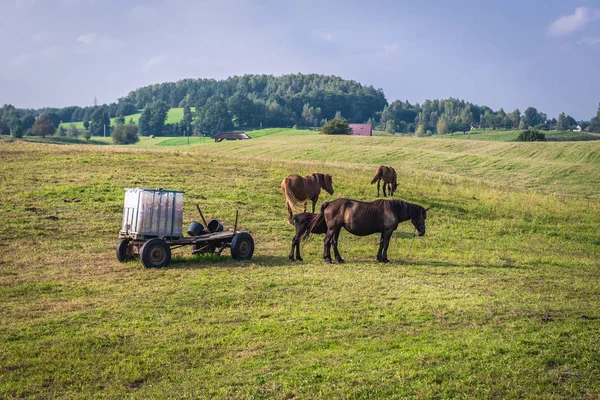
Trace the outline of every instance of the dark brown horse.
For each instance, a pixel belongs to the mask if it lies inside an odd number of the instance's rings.
[[[300,243],[304,236],[308,236],[306,232],[315,219],[319,217],[319,214],[305,212],[303,213],[293,215],[292,222],[294,224],[296,231],[295,235],[292,240],[292,246],[289,258],[292,261],[298,260],[299,261],[303,261],[300,252]],[[310,232],[310,234],[325,234],[327,231],[327,226],[324,219],[322,217],[319,222],[317,222]],[[294,258],[294,250],[296,250],[296,258]]]
[[[393,195],[397,188],[397,178],[396,171],[392,167],[384,166],[380,166],[377,171],[375,176],[371,182],[371,184],[377,183],[377,197],[379,197],[380,189],[380,183],[383,179],[383,196],[386,197],[386,187],[390,196],[394,196]]]
[[[327,263],[331,263],[330,249],[333,244],[336,262],[344,263],[338,251],[338,240],[340,231],[342,227],[352,234],[359,236],[364,236],[376,233],[381,233],[380,244],[377,256],[377,261],[388,263],[387,252],[392,234],[397,228],[398,224],[404,221],[411,220],[420,237],[425,235],[425,223],[427,210],[421,206],[400,200],[377,200],[369,203],[348,199],[337,199],[331,202],[323,203],[320,214],[306,230],[300,233],[302,238],[307,237],[315,226],[321,223],[323,218],[327,226],[327,231],[324,241],[324,258]]]
[[[293,174],[286,177],[281,184],[281,189],[286,202],[288,213],[288,221],[291,223],[293,212],[306,212],[306,208],[308,200],[312,201],[312,212],[314,213],[315,209],[315,205],[318,200],[321,188],[331,195],[335,192],[332,185],[332,178],[330,174],[314,173],[305,177]],[[303,203],[303,209],[299,207]]]

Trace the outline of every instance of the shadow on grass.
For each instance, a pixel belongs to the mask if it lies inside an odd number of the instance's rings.
[[[415,266],[419,266],[424,268],[433,267],[465,268],[473,268],[516,269],[531,269],[528,267],[522,266],[511,263],[499,263],[495,264],[491,263],[456,263],[437,261],[404,260],[393,260],[392,262],[404,265]]]
[[[233,260],[229,254],[223,254],[219,256],[212,254],[202,254],[204,255],[186,256],[178,256],[174,257],[166,268],[177,269],[191,269],[211,267],[220,267],[225,268],[240,267],[254,265],[269,267],[292,265],[287,256],[254,256],[249,260]]]
[[[44,138],[27,136],[20,140],[22,140],[33,143],[56,144],[66,145],[71,144],[80,144],[103,145],[108,145],[113,144],[108,142],[91,139],[87,141],[78,138],[58,137],[53,136]]]

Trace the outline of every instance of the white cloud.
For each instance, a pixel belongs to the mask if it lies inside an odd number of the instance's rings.
[[[149,58],[142,66],[142,72],[146,72],[157,66],[158,66],[167,62],[169,58],[167,54],[163,53]]]
[[[581,45],[592,46],[596,45],[600,45],[600,37],[587,37],[578,41],[577,44]]]
[[[561,16],[550,24],[548,27],[548,35],[555,37],[568,36],[570,34],[583,28],[590,23],[599,19],[600,19],[600,10],[597,10],[584,7],[578,7],[572,15]]]
[[[328,32],[313,32],[313,37],[318,40],[322,41],[326,41],[328,42],[333,41],[334,37],[332,33]]]
[[[77,40],[79,42],[85,44],[91,44],[95,42],[97,38],[97,34],[95,32],[91,32],[91,33],[84,34],[79,36]]]
[[[394,43],[387,44],[383,44],[382,49],[383,47],[383,54],[386,55],[390,55],[399,51],[399,46],[398,42],[392,42]]]

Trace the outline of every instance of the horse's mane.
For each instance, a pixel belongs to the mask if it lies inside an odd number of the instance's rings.
[[[423,207],[419,205],[411,203],[401,200],[387,200],[390,204],[392,209],[400,218],[405,220],[410,219],[414,216],[419,214],[423,212]]]

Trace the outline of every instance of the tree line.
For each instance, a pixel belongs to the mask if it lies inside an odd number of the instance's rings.
[[[323,126],[328,120],[339,119],[357,123],[369,122],[391,133],[414,133],[420,136],[436,133],[443,134],[469,130],[473,127],[485,129],[546,129],[569,130],[578,125],[574,118],[563,113],[552,119],[531,106],[522,113],[518,108],[508,113],[501,108],[497,111],[459,99],[426,100],[423,104],[397,100],[389,104],[382,90],[338,77],[314,74],[291,74],[277,77],[270,75],[252,75],[236,76],[220,81],[212,79],[189,79],[152,85],[136,89],[114,103],[84,107],[72,106],[63,108],[17,109],[9,104],[0,108],[0,132],[6,134],[15,131],[43,136],[51,134],[70,135],[78,132],[66,132],[60,129],[61,122],[84,122],[84,135],[99,136],[111,134],[111,118],[117,118],[117,123],[125,123],[126,117],[143,110],[138,125],[142,135],[169,135],[202,134],[210,136],[219,131],[264,127]],[[174,124],[166,124],[168,110],[174,107],[184,107],[184,119]],[[579,122],[583,129],[589,125],[591,131],[600,132],[600,106],[599,113],[587,123]],[[39,126],[33,127],[40,118]]]

